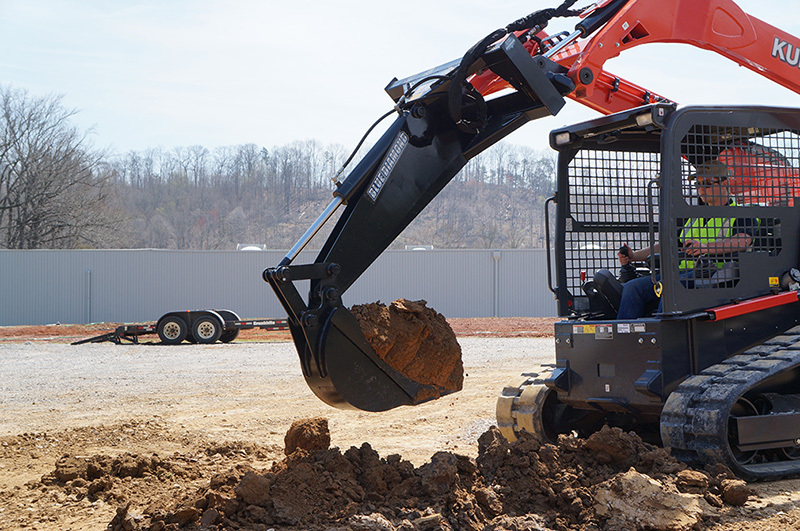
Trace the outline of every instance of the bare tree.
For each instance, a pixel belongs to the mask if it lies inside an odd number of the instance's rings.
[[[490,173],[492,178],[491,182],[498,185],[504,184],[508,169],[508,162],[512,155],[512,149],[510,145],[505,143],[498,143],[493,146],[482,155],[488,162],[488,166],[491,168]]]
[[[68,248],[103,245],[102,237],[120,221],[112,211],[107,185],[112,175],[106,167],[101,167],[103,153],[94,151],[87,145],[86,136],[69,122],[76,111],[64,109],[59,96],[31,97],[26,91],[0,86],[0,247],[21,249],[30,248]]]
[[[195,187],[205,184],[207,169],[207,160],[209,156],[209,152],[207,148],[199,145],[193,145],[188,148],[190,155],[190,164],[189,168]]]
[[[235,162],[237,167],[237,175],[241,177],[247,184],[254,184],[260,188],[262,184],[260,163],[262,159],[262,154],[260,148],[253,143],[239,145],[237,149]],[[236,192],[238,198],[240,187],[240,183],[237,178],[236,185]]]
[[[319,214],[329,202],[333,185],[330,179],[338,173],[349,151],[339,144],[324,146],[315,139],[267,148],[252,143],[207,149],[198,145],[165,149],[160,147],[129,153],[97,165],[94,176],[109,174],[117,196],[105,199],[126,212],[123,246],[192,249],[229,249],[241,242],[260,242],[279,249],[293,244],[307,227],[308,217]],[[527,146],[501,145],[470,161],[445,189],[393,243],[394,249],[410,243],[431,244],[438,248],[511,248],[540,247],[544,244],[543,203],[554,187],[555,159],[551,153],[544,153]],[[11,144],[2,144],[0,150],[0,201],[8,202],[11,196],[5,191],[13,168],[2,154]],[[78,200],[97,196],[62,194],[72,204],[83,204]],[[66,239],[62,246],[81,245]],[[79,211],[93,211],[90,204]],[[111,234],[105,234],[102,241],[110,241]],[[103,233],[96,225],[93,234]],[[350,166],[338,179],[344,179]]]

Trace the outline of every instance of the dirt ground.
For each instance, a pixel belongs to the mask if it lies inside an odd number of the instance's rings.
[[[63,405],[39,407],[0,396],[0,425],[15,428],[0,433],[0,529],[149,530],[185,529],[324,530],[624,530],[649,529],[723,531],[800,529],[800,480],[743,485],[722,470],[692,471],[631,435],[608,429],[585,441],[564,438],[557,447],[524,439],[510,446],[491,426],[495,397],[507,374],[527,366],[511,357],[499,368],[487,360],[465,362],[464,390],[431,403],[381,414],[334,410],[308,394],[299,372],[261,382],[268,391],[250,403],[228,398],[246,384],[227,380],[216,389],[202,389],[187,394],[172,380],[164,380],[164,403],[148,399],[109,407],[109,397],[101,394],[64,395]],[[37,345],[64,344],[112,329],[116,325],[100,324],[86,326],[0,327],[0,345],[6,354],[36,352]],[[473,338],[551,338],[553,319],[449,319],[458,339],[468,344]],[[191,346],[213,354],[237,345],[288,342],[288,334],[245,330],[233,345]],[[147,356],[148,346],[110,346],[124,356]],[[518,348],[519,342],[506,347],[486,339],[489,349]],[[178,348],[154,346],[148,352]],[[10,389],[0,381],[0,393]],[[122,377],[114,385],[128,385]]]
[[[458,337],[551,337],[553,333],[553,324],[556,318],[462,318],[447,320]],[[12,326],[0,327],[0,343],[26,341],[30,340],[61,343],[75,341],[112,331],[122,323],[96,323],[86,325],[58,324],[38,326]],[[271,332],[258,329],[242,330],[236,341],[291,341],[289,332]],[[143,336],[143,341],[158,341],[152,336]]]

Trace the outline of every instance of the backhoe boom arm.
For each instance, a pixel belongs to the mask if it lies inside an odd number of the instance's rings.
[[[337,184],[334,200],[279,265],[263,272],[289,316],[289,324],[309,387],[323,400],[332,405],[376,411],[437,398],[446,392],[411,380],[384,362],[368,344],[354,316],[343,306],[342,295],[471,158],[531,120],[559,113],[566,96],[607,115],[668,99],[603,70],[606,61],[632,47],[654,42],[681,42],[718,53],[800,94],[800,40],[746,14],[731,0],[606,0],[584,15],[571,34],[551,36],[543,30],[552,17],[573,15],[567,10],[576,0],[567,0],[556,9],[539,11],[487,36],[458,60],[390,84],[385,89],[396,103],[397,118],[343,182]],[[294,259],[327,220],[343,205],[344,209],[313,265],[293,265]],[[311,280],[307,303],[298,292],[294,281]],[[511,93],[496,94],[510,86]]]

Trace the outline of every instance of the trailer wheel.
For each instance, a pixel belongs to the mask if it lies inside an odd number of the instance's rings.
[[[210,344],[216,342],[220,337],[222,333],[222,325],[215,317],[209,316],[204,316],[195,321],[192,328],[192,334],[199,344]]]
[[[238,337],[240,330],[237,328],[233,329],[227,329],[223,331],[219,339],[220,342],[225,343],[229,343],[233,341]],[[241,321],[240,317],[235,312],[228,310],[216,310],[218,314],[222,317],[224,321]]]
[[[159,321],[157,328],[158,335],[162,343],[170,345],[175,345],[180,343],[187,337],[188,331],[187,323],[179,317],[173,316],[169,316]]]
[[[238,329],[234,329],[230,330],[225,330],[220,337],[220,342],[225,343],[229,343],[233,341],[238,337],[240,330]]]

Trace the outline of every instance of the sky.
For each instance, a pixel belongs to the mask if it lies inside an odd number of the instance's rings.
[[[383,89],[394,77],[403,78],[462,56],[467,49],[493,30],[538,9],[557,6],[561,0],[504,1],[496,4],[471,0],[407,0],[398,3],[375,0],[313,0],[299,1],[253,0],[0,0],[0,84],[26,90],[32,96],[61,95],[64,107],[77,109],[74,124],[89,131],[92,144],[118,154],[154,147],[170,148],[200,144],[208,148],[248,143],[270,148],[309,138],[351,149],[374,120],[391,108],[392,102]],[[762,104],[800,107],[800,96],[713,53],[678,44],[657,44],[637,47],[606,63],[607,70],[683,104]],[[570,100],[559,115],[530,123],[507,138],[509,142],[545,150],[549,130],[600,115]],[[740,0],[737,4],[749,14],[800,37],[800,9],[788,0]],[[552,22],[547,31],[573,30],[575,19]]]

